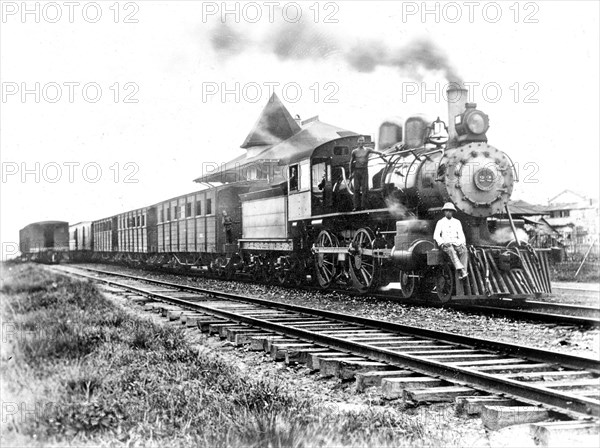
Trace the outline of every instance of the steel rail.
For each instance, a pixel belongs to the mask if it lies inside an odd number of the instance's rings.
[[[542,323],[588,327],[600,327],[600,318],[589,315],[577,315],[572,313],[579,312],[586,314],[592,313],[596,315],[600,314],[600,309],[594,307],[571,304],[560,304],[547,302],[526,300],[517,302],[504,299],[492,299],[501,304],[497,305],[492,304],[484,305],[473,299],[452,301],[444,304],[438,303],[433,300],[426,300],[414,298],[404,298],[388,293],[374,292],[368,294],[342,290],[343,293],[354,297],[372,297],[378,300],[391,300],[401,304],[425,307],[444,307],[468,313],[497,316]],[[301,286],[296,289],[318,292],[323,289],[307,286]],[[529,308],[537,308],[551,310],[554,312],[536,311]],[[96,269],[78,266],[76,268],[94,271]],[[234,281],[245,282],[252,280],[241,278]],[[563,310],[570,312],[572,314],[557,314]],[[276,285],[274,286],[287,287],[284,285]],[[511,302],[514,306],[510,306]]]
[[[174,297],[118,282],[81,274],[86,277],[193,309],[201,310],[220,317],[303,339],[343,351],[347,351],[380,361],[403,366],[424,374],[435,376],[454,383],[464,384],[487,392],[504,394],[523,400],[537,402],[560,410],[588,416],[600,417],[600,400],[555,390],[538,385],[533,385],[471,369],[411,355],[340,338],[252,317],[200,303]],[[263,305],[331,319],[343,322],[351,322],[378,329],[386,329],[401,333],[426,337],[474,346],[496,346],[495,351],[501,351],[511,348],[511,354],[535,360],[556,363],[558,358],[569,361],[566,365],[579,367],[597,373],[600,362],[587,358],[580,358],[569,355],[562,355],[542,350],[485,340],[478,340],[462,336],[428,330],[348,315],[258,299],[243,297],[233,294],[223,293],[154,280],[149,283],[224,297],[231,299]],[[118,277],[125,277],[146,283],[147,279],[119,274]],[[110,276],[114,273],[99,272]]]
[[[353,315],[289,304],[197,287],[141,277],[120,273],[78,267],[78,268],[107,275],[111,275],[159,285],[166,286],[203,294],[210,294],[234,300],[248,302],[295,312],[311,314],[336,320],[364,325],[396,332],[410,333],[410,334],[457,344],[469,345],[503,353],[508,353],[541,362],[556,364],[576,369],[581,369],[600,374],[600,360],[584,357],[575,356],[532,347],[479,338],[474,338],[453,333],[444,332]]]
[[[349,290],[338,290],[345,294],[355,297],[372,297],[378,300],[391,300],[400,304],[413,305],[423,307],[442,307],[454,309],[463,312],[497,316],[542,323],[588,327],[600,327],[600,318],[589,315],[577,315],[572,313],[577,312],[600,315],[600,308],[573,304],[560,304],[549,302],[527,300],[519,301],[513,301],[500,298],[490,299],[494,302],[501,302],[496,306],[492,304],[484,305],[479,303],[486,299],[478,300],[470,299],[453,301],[443,304],[439,303],[434,300],[426,300],[415,298],[404,298],[388,293],[384,293],[375,291],[367,294]],[[306,286],[300,286],[295,289],[317,292],[322,292],[321,288]],[[239,278],[234,281],[243,282],[253,281],[248,278]],[[551,310],[554,312],[536,311],[528,308],[535,308]],[[560,314],[556,313],[564,310],[573,314]],[[91,268],[77,266],[79,269],[95,270]],[[275,284],[285,288],[290,286]],[[174,271],[170,275],[178,275]],[[216,276],[216,280],[224,280]],[[514,307],[509,306],[512,302]],[[191,273],[187,275],[198,275]]]
[[[452,304],[451,308],[462,311],[471,312],[476,312],[480,314],[492,315],[496,315],[540,322],[582,326],[600,326],[600,319],[592,317],[570,315],[550,313],[517,308],[512,308],[501,306],[472,305]],[[558,308],[556,306],[547,308]]]

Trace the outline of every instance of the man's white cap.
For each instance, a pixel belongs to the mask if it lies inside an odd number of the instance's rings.
[[[457,211],[453,203],[450,202],[446,202],[443,207],[442,210],[442,211],[449,210],[456,212]]]

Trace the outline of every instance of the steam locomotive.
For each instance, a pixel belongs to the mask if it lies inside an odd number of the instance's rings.
[[[507,205],[517,176],[510,157],[487,142],[488,116],[467,100],[467,91],[456,84],[448,89],[448,126],[439,118],[433,122],[419,115],[409,117],[405,122],[384,122],[379,129],[379,153],[369,155],[369,186],[365,210],[353,210],[354,183],[349,168],[351,153],[362,135],[321,122],[317,117],[305,121],[292,117],[274,94],[242,146],[247,153],[195,180],[207,187],[199,191],[97,221],[76,224],[71,230],[71,250],[67,258],[74,260],[86,259],[165,267],[213,274],[228,279],[247,277],[261,282],[297,285],[313,282],[322,288],[345,287],[364,293],[396,281],[400,286],[399,294],[406,298],[429,292],[440,301],[495,297],[523,298],[550,292],[548,253],[520,241],[518,229],[523,223],[512,219]],[[467,279],[461,279],[433,239],[433,231],[445,202],[453,202],[465,233],[469,254]],[[370,136],[362,136],[371,145]]]

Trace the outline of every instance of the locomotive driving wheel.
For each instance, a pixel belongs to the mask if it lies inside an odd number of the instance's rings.
[[[451,299],[454,286],[454,273],[450,267],[450,264],[445,263],[440,266],[436,278],[436,294],[439,302],[443,303],[447,303]]]
[[[416,284],[415,275],[413,271],[400,271],[399,277],[399,281],[401,288],[401,293],[402,297],[407,299],[413,297],[416,289]]]
[[[284,269],[280,270],[278,274],[278,279],[281,284],[289,285],[294,287],[298,287],[302,285],[303,281],[304,268],[300,260],[297,256],[292,256],[285,259]]]
[[[337,255],[333,253],[315,253],[315,267],[317,280],[322,289],[328,288],[334,280],[336,273],[336,269]],[[338,247],[338,241],[335,235],[326,230],[322,230],[318,236],[315,244],[317,247],[328,248]]]
[[[350,273],[353,286],[355,290],[362,293],[366,292],[375,286],[377,271],[376,260],[368,251],[372,251],[374,247],[375,237],[374,233],[369,228],[361,228],[356,233],[351,244],[352,252],[350,256]]]
[[[275,274],[274,263],[269,259],[265,257],[261,257],[259,263],[260,263],[259,270],[259,278],[263,283],[270,284],[274,283],[275,279]]]
[[[301,286],[305,282],[306,276],[305,264],[301,261],[299,257],[293,255],[292,260],[292,275],[290,281],[293,286],[297,287]]]

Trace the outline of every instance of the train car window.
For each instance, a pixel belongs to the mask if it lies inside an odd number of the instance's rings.
[[[333,154],[336,156],[341,156],[348,155],[349,153],[349,147],[347,146],[335,146],[333,150]]]
[[[301,162],[299,168],[300,175],[299,190],[302,191],[306,191],[310,189],[310,167],[309,160],[304,160],[306,161]]]
[[[206,214],[208,215],[212,214],[212,199],[207,199],[206,202]]]
[[[289,178],[289,191],[298,191],[299,183],[298,169],[298,165],[294,165],[289,166],[288,180]]]
[[[197,200],[199,201],[196,201],[196,216],[200,216],[202,214],[201,209],[201,200]]]
[[[163,222],[163,211],[161,208],[159,211],[159,215],[158,222],[161,223]]]
[[[313,165],[312,170],[312,189],[313,193],[317,193],[318,194],[322,192],[324,188],[325,183],[328,179],[327,178],[326,163],[318,163]]]
[[[179,206],[175,205],[173,208],[173,219],[175,220],[179,219]]]
[[[189,217],[191,217],[192,213],[192,204],[193,203],[190,202],[186,203],[186,218]]]
[[[167,209],[167,219],[165,220],[170,221],[171,219],[171,209],[169,206]]]
[[[144,226],[145,226],[145,219],[146,215],[142,215],[141,218],[141,225]]]
[[[141,224],[141,217],[138,215],[136,219],[136,225],[139,227]]]

